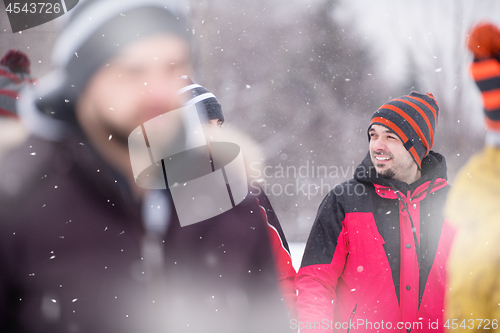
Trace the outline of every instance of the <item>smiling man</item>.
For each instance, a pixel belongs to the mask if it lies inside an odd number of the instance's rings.
[[[368,132],[370,139],[370,154],[372,162],[378,174],[386,178],[391,178],[411,184],[416,180],[421,177],[421,172],[418,166],[414,161],[410,153],[407,151],[396,133],[385,126],[374,123],[371,127]]]
[[[439,108],[432,94],[411,93],[385,103],[373,114],[368,130],[369,152],[355,171],[354,178],[335,187],[324,199],[319,209],[307,243],[301,267],[296,278],[298,319],[292,326],[302,328],[301,332],[443,332],[443,306],[446,278],[445,266],[454,232],[441,213],[448,190],[445,158],[432,150]]]

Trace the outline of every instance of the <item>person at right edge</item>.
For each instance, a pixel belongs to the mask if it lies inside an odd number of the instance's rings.
[[[369,151],[354,173],[354,178],[335,187],[324,199],[320,206],[308,240],[300,269],[296,277],[298,322],[291,322],[292,328],[297,327],[303,332],[443,332],[443,314],[446,279],[445,265],[455,231],[442,213],[448,191],[446,162],[442,155],[431,150],[439,114],[439,107],[432,94],[413,93],[393,99],[381,106],[372,116],[368,129]]]
[[[451,252],[449,263],[449,288],[446,295],[446,315],[451,332],[455,328],[462,332],[473,332],[485,330],[499,332],[500,306],[500,154],[500,30],[492,24],[484,22],[472,28],[468,42],[468,48],[473,53],[474,59],[470,67],[472,76],[478,86],[483,98],[486,132],[485,146],[480,152],[473,156],[459,172],[445,207],[445,214],[451,218],[458,227],[457,237]]]

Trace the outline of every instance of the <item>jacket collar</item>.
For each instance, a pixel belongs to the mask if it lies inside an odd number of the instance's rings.
[[[131,189],[125,177],[108,163],[104,160],[88,140],[80,133],[76,131],[71,135],[67,135],[65,139],[61,144],[70,155],[78,176],[84,183],[88,189],[101,196],[110,204],[110,208],[114,206],[120,206],[129,214],[136,217],[140,215],[140,204],[134,197]]]

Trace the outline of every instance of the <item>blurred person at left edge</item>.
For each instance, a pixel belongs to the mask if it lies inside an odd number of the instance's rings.
[[[22,124],[18,120],[16,109],[16,103],[19,91],[27,85],[36,84],[37,79],[31,75],[30,60],[27,54],[18,50],[10,49],[0,60],[0,161],[7,150],[26,139],[27,132]]]
[[[185,82],[178,77],[192,74],[190,30],[184,18],[169,1],[147,0],[89,0],[77,6],[60,35],[53,52],[55,71],[40,82],[39,88],[26,92],[19,106],[21,116],[28,124],[33,134],[3,160],[0,171],[0,332],[232,332],[287,332],[285,309],[281,301],[266,227],[255,198],[250,194],[236,207],[203,222],[181,227],[169,190],[143,190],[135,184],[128,152],[127,138],[132,131],[147,120],[183,106],[183,101],[177,92]]]

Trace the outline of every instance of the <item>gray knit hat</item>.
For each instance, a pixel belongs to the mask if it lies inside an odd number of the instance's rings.
[[[75,101],[95,72],[127,45],[133,42],[158,33],[169,33],[181,37],[190,43],[191,35],[185,18],[173,5],[172,1],[158,0],[89,0],[77,5],[57,41],[53,51],[53,64],[56,69],[48,88],[36,99],[36,106],[43,113],[60,120],[74,120],[73,110]]]

